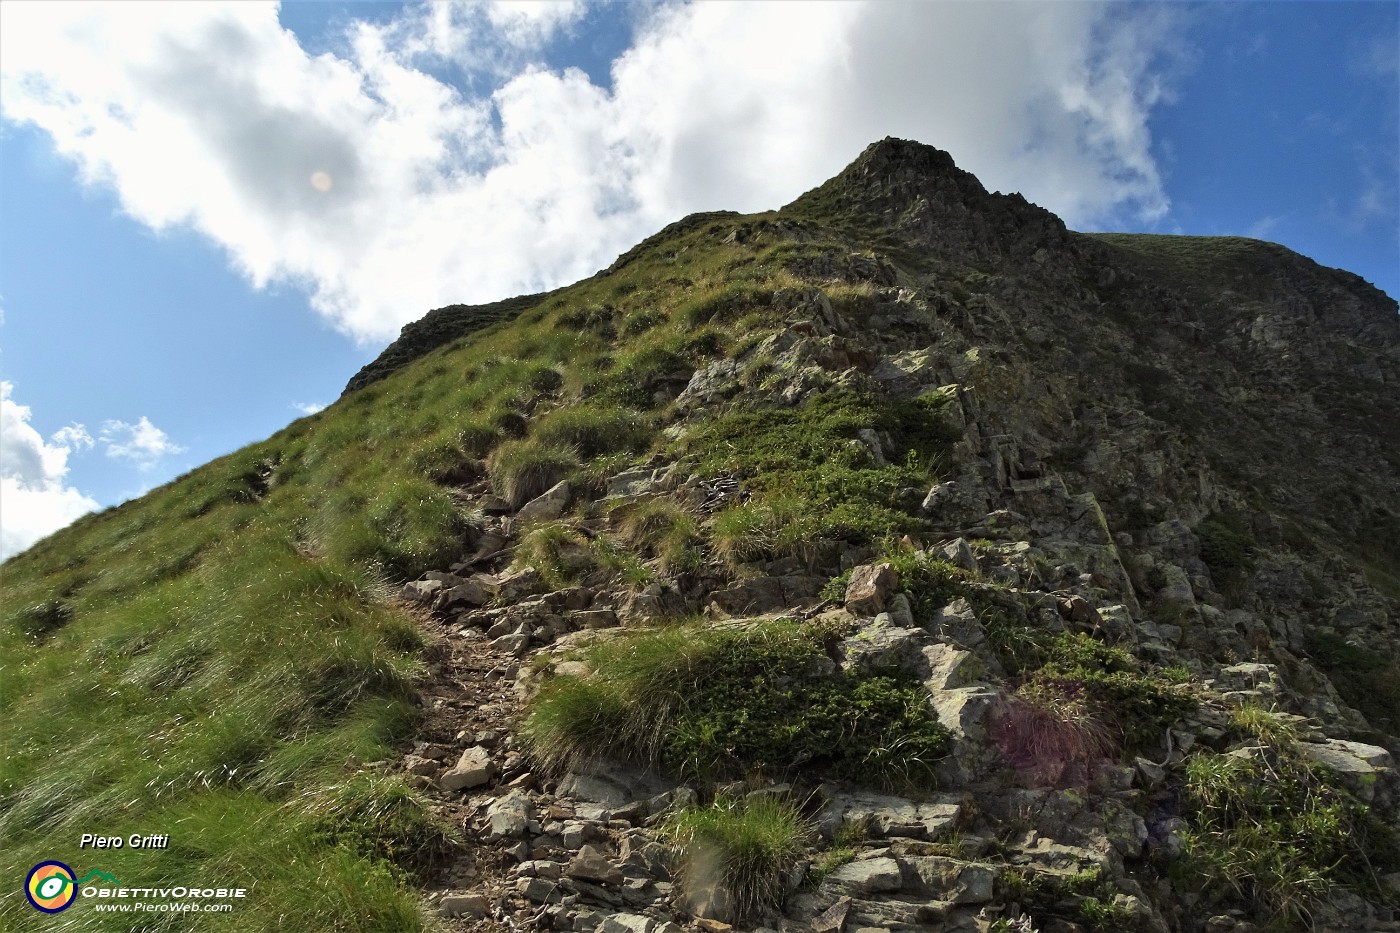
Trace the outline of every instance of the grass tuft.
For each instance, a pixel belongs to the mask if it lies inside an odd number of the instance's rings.
[[[578,452],[572,447],[544,442],[536,438],[503,442],[491,455],[488,464],[493,489],[514,507],[518,508],[551,488],[579,466]]]
[[[681,852],[679,878],[687,895],[729,905],[729,919],[741,924],[778,907],[784,897],[787,876],[815,834],[809,824],[790,802],[768,795],[745,798],[718,797],[710,806],[683,810],[670,817],[663,830]]]

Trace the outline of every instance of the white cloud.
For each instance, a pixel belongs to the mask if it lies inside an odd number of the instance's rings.
[[[0,40],[0,98],[5,118],[42,127],[89,183],[113,189],[127,213],[156,230],[186,224],[216,241],[255,286],[285,280],[306,287],[317,310],[361,340],[383,340],[431,307],[549,288],[591,273],[642,237],[691,210],[775,208],[835,173],[868,143],[889,134],[918,139],[948,150],[991,188],[1020,191],[1081,227],[1125,215],[1149,221],[1164,214],[1166,201],[1151,150],[1148,116],[1165,93],[1161,60],[1173,34],[1170,9],[1109,4],[698,3],[661,5],[645,13],[633,46],[612,65],[612,88],[597,87],[581,70],[546,66],[539,55],[561,31],[586,27],[583,4],[423,4],[388,25],[353,23],[341,54],[307,55],[268,3],[56,4],[6,0]],[[435,77],[445,61],[462,73],[461,89]]]
[[[292,408],[307,416],[318,413],[326,408],[324,404],[312,402],[294,402],[290,404]]]
[[[68,457],[74,450],[93,445],[82,425],[72,425],[59,430],[47,441],[30,425],[31,409],[12,400],[13,384],[0,380],[0,559],[4,559],[25,549],[38,540],[97,507],[96,501],[66,483]]]
[[[1266,240],[1279,226],[1284,218],[1276,215],[1266,215],[1248,226],[1244,235],[1250,238]]]
[[[129,460],[141,469],[151,469],[162,457],[184,452],[185,448],[174,444],[166,433],[151,423],[147,417],[143,416],[134,424],[118,420],[107,420],[103,424],[98,438],[105,448],[106,455],[112,458]]]

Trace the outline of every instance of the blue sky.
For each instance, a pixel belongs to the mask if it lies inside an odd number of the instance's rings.
[[[0,557],[10,554],[90,508],[112,505],[278,429],[308,407],[332,402],[347,379],[407,322],[444,303],[489,300],[566,283],[592,273],[643,236],[694,209],[772,209],[835,173],[870,141],[893,134],[943,147],[992,189],[1021,191],[1078,229],[1248,235],[1276,241],[1400,295],[1399,5],[1395,3],[1004,3],[859,4],[390,3],[56,4],[7,0],[0,9],[0,373],[5,389],[0,437]]]

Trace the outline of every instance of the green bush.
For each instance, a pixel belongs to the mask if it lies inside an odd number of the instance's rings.
[[[900,589],[908,595],[916,621],[926,623],[932,620],[943,607],[966,592],[967,573],[949,562],[930,557],[927,553],[887,544],[884,549],[884,560],[891,564],[898,576]]]
[[[1242,904],[1293,927],[1307,925],[1310,905],[1326,896],[1335,884],[1350,884],[1373,896],[1384,896],[1374,879],[1400,867],[1400,850],[1395,829],[1381,823],[1367,807],[1330,782],[1325,770],[1310,764],[1287,737],[1279,746],[1255,749],[1250,757],[1201,751],[1187,759],[1184,802],[1190,829],[1183,837],[1183,858],[1171,868],[1177,879],[1217,900]]]
[[[1197,702],[1190,690],[1155,671],[1148,670],[1127,651],[1102,644],[1085,633],[1051,633],[1014,624],[1000,614],[990,616],[987,636],[1003,667],[1018,683],[1043,692],[1079,696],[1093,713],[1120,735],[1128,751],[1145,750],[1155,747],[1168,727],[1197,708]]]
[[[685,890],[691,897],[704,896],[717,887],[723,892],[718,899],[732,905],[731,920],[738,923],[748,922],[762,912],[778,908],[782,900],[787,876],[815,834],[793,804],[768,795],[751,798],[718,797],[710,806],[683,810],[670,817],[664,826],[664,833],[681,852],[679,877]]]
[[[830,674],[824,646],[835,635],[822,629],[781,621],[740,629],[685,626],[615,638],[585,650],[584,657],[598,673],[589,678],[559,677],[545,685],[530,705],[523,730],[529,744],[545,766],[565,767],[594,754],[658,763],[680,775],[709,781],[760,773],[779,775],[806,770],[894,786],[929,782],[932,763],[945,753],[949,735],[928,709],[926,690],[918,681],[894,675]],[[608,711],[606,729],[597,729],[594,708]],[[572,722],[584,725],[577,735],[569,731]]]
[[[545,442],[535,438],[503,442],[491,455],[488,464],[493,489],[514,507],[518,508],[548,490],[580,465],[577,450],[569,446]]]
[[[733,560],[750,560],[769,555],[799,553],[818,540],[843,540],[866,544],[917,530],[921,522],[912,516],[911,491],[925,486],[957,433],[942,412],[949,399],[940,393],[902,402],[871,394],[843,391],[822,394],[798,409],[731,411],[698,425],[672,450],[701,475],[736,475],[742,477],[753,499],[722,520],[716,519],[719,550]],[[898,455],[895,463],[880,466],[857,436],[866,428],[890,435]]]
[[[1306,635],[1305,646],[1317,663],[1331,678],[1338,691],[1346,701],[1360,711],[1374,727],[1392,734],[1400,732],[1400,663],[1378,655],[1374,652],[1351,644],[1341,635],[1323,631],[1313,631]]]
[[[1201,521],[1194,530],[1200,542],[1201,556],[1218,585],[1229,586],[1238,582],[1253,568],[1251,553],[1253,539],[1244,523],[1238,516],[1223,514],[1214,514]]]

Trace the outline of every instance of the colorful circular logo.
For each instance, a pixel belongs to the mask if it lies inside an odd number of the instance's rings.
[[[26,880],[25,891],[28,900],[37,910],[48,913],[58,913],[71,905],[78,895],[73,871],[66,864],[56,861],[46,861],[38,864],[31,869]]]

